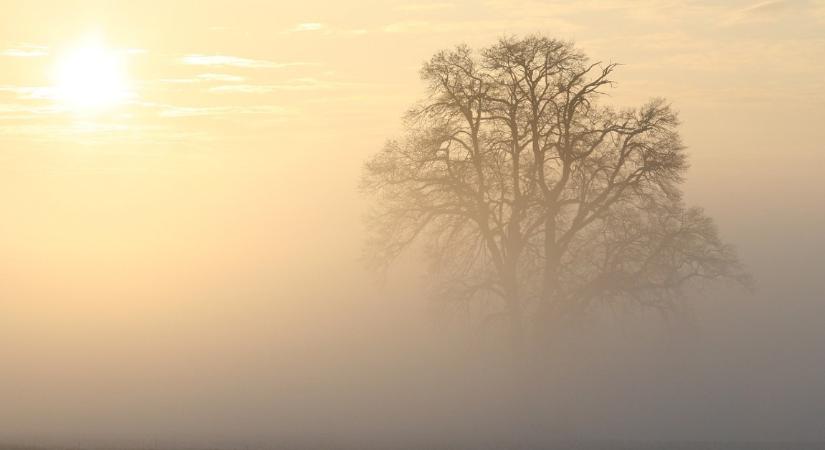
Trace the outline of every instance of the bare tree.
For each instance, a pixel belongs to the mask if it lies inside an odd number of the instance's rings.
[[[677,131],[678,117],[664,100],[656,99],[637,109],[616,110],[598,103],[617,65],[592,63],[569,43],[538,36],[506,38],[476,54],[465,45],[436,54],[420,71],[430,94],[406,115],[406,136],[390,142],[366,164],[362,188],[376,199],[369,223],[368,255],[377,266],[387,264],[417,240],[426,244],[442,296],[469,304],[482,301],[488,318],[506,317],[514,342],[521,343],[526,330],[538,331],[553,319],[581,317],[603,304],[625,304],[668,311],[685,288],[701,280],[747,280],[732,248],[721,241],[711,220],[698,209],[684,206],[679,186],[687,166],[685,151]]]

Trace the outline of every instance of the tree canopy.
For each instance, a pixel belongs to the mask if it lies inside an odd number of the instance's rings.
[[[515,340],[555,319],[583,317],[601,306],[621,304],[666,311],[672,309],[686,288],[704,280],[747,280],[733,248],[721,241],[714,224],[701,209],[684,205],[680,185],[688,165],[686,151],[678,133],[679,117],[664,99],[654,99],[635,109],[614,109],[601,101],[617,65],[592,62],[570,43],[540,36],[504,38],[477,53],[464,45],[437,53],[420,70],[429,94],[406,114],[404,136],[390,142],[366,164],[361,187],[375,199],[369,219],[368,255],[372,264],[386,265],[417,241],[425,244],[440,296],[483,311],[487,317],[505,317]]]

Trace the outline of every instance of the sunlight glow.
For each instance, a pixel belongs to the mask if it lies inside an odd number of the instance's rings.
[[[95,40],[89,40],[64,54],[58,61],[54,74],[55,99],[75,111],[85,111],[105,109],[124,102],[132,95],[129,88],[122,55],[107,49]]]

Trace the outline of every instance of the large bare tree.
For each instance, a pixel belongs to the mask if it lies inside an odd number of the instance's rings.
[[[368,254],[374,264],[386,265],[417,240],[426,245],[441,295],[483,311],[487,318],[506,317],[513,340],[519,343],[527,330],[537,332],[556,319],[582,317],[602,305],[632,305],[669,311],[686,288],[701,280],[746,279],[732,248],[720,240],[713,222],[698,209],[684,206],[679,186],[687,166],[685,150],[677,131],[678,117],[665,100],[655,99],[636,109],[616,110],[599,102],[617,65],[591,62],[570,43],[539,36],[522,38],[506,38],[478,53],[464,46],[436,54],[420,71],[430,94],[406,115],[406,136],[390,142],[366,164],[362,188],[375,197],[375,207],[370,216]]]

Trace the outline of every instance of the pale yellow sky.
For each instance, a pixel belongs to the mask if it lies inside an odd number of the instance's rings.
[[[63,345],[90,350],[78,359],[117,354],[121,350],[96,347],[89,342],[106,341],[152,356],[148,343],[176,342],[154,362],[172,362],[178,347],[196,351],[207,328],[223,339],[215,359],[237,355],[236,341],[255,346],[265,338],[288,336],[301,316],[327,311],[325,288],[346,282],[361,290],[360,255],[363,202],[356,189],[363,161],[401,130],[401,116],[423,93],[417,70],[435,51],[464,42],[479,48],[505,35],[537,32],[574,41],[595,60],[621,62],[608,102],[629,107],[654,96],[668,98],[680,113],[692,165],[685,188],[689,202],[704,206],[761,282],[763,304],[792,282],[809,301],[825,294],[822,278],[813,272],[825,263],[825,177],[825,0],[680,0],[272,1],[0,1],[0,338],[12,339],[31,351],[4,357],[36,367],[48,386],[48,370],[72,356],[56,356]],[[113,107],[93,113],[66,107],[54,98],[53,72],[61,57],[89,36],[98,36],[108,50],[122,59],[130,96]],[[12,394],[32,374],[22,370],[18,383],[4,386]],[[24,425],[36,430],[35,406]],[[288,331],[268,331],[273,319]],[[146,329],[157,333],[144,341]]]
[[[796,0],[710,2],[678,0],[415,2],[398,1],[310,2],[217,2],[3,1],[0,34],[0,199],[4,206],[0,247],[9,256],[3,270],[23,276],[89,277],[86,288],[100,288],[92,267],[122,268],[123,276],[148,289],[151,279],[182,270],[195,279],[211,274],[222,280],[235,270],[281,266],[313,272],[317,264],[349,262],[359,253],[362,205],[355,188],[363,160],[400,129],[400,117],[423,93],[416,73],[421,63],[439,49],[463,42],[480,47],[503,35],[536,32],[574,41],[594,59],[623,63],[607,102],[631,106],[656,95],[670,99],[683,116],[683,134],[693,162],[687,185],[688,200],[706,206],[732,241],[747,246],[756,224],[779,215],[806,235],[822,224],[825,187],[817,172],[824,162],[822,121],[825,116],[825,2]],[[93,35],[122,61],[130,95],[114,107],[93,113],[73,109],[54,99],[54,71],[62,57]]]
[[[118,201],[141,194],[156,207],[178,208],[175,198],[230,197],[226,203],[258,195],[303,209],[310,203],[293,194],[287,198],[271,193],[277,184],[335,204],[355,202],[354,186],[362,160],[399,129],[401,115],[423,92],[416,73],[419,65],[435,51],[462,42],[480,47],[505,34],[542,33],[574,41],[595,59],[623,63],[609,101],[622,105],[637,104],[654,95],[669,98],[682,113],[684,137],[693,154],[689,188],[705,204],[719,188],[754,192],[749,182],[772,180],[784,189],[767,189],[757,201],[822,191],[822,184],[806,185],[810,169],[822,162],[819,124],[825,113],[825,3],[819,0],[794,0],[710,2],[674,0],[415,2],[399,1],[218,2],[3,1],[0,35],[0,131],[5,189],[11,203],[37,204],[18,192],[27,184],[38,192],[64,183],[73,190],[100,178],[103,189],[88,187]],[[123,58],[132,97],[117,107],[98,114],[82,114],[59,107],[49,95],[58,58],[90,35],[97,35],[106,47]],[[192,176],[192,193],[164,190]],[[730,185],[726,178],[739,172],[753,175]],[[123,186],[122,196],[113,195],[130,176],[141,187]],[[90,193],[77,193],[72,201],[88,200]],[[26,214],[18,214],[17,224],[25,224]],[[207,187],[198,176],[212,180]]]

